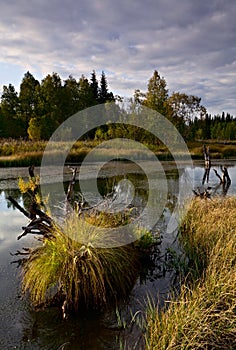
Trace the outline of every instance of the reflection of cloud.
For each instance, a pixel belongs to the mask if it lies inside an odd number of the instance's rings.
[[[166,79],[171,90],[197,94],[203,97],[203,102],[213,109],[220,111],[226,108],[235,113],[234,97],[236,93],[235,75],[236,27],[236,4],[234,0],[223,1],[167,0],[136,0],[112,2],[107,0],[84,1],[41,0],[29,5],[26,0],[14,1],[1,3],[0,26],[1,61],[24,67],[24,70],[39,71],[44,75],[54,71],[65,77],[69,74],[73,74],[77,77],[83,73],[88,74],[94,69],[98,71],[104,70],[109,73],[108,77],[112,91],[125,95],[132,95],[135,88],[146,89],[146,83],[154,69],[159,69]]]
[[[16,244],[17,236],[20,234],[22,226],[27,224],[27,219],[23,217],[24,216],[20,213],[16,211],[8,210],[10,211],[1,211],[0,214],[0,250],[5,249],[8,247],[15,246]]]

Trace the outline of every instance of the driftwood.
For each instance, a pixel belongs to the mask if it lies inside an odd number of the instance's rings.
[[[30,206],[28,211],[19,204],[12,196],[8,196],[7,198],[13,205],[15,207],[29,219],[32,221],[26,226],[22,227],[23,233],[17,237],[18,240],[27,235],[28,234],[41,235],[45,237],[52,235],[51,228],[54,223],[53,219],[40,209],[35,199],[36,194],[38,191],[38,186],[36,186],[33,192],[32,199]],[[35,177],[34,172],[34,166],[31,166],[28,168],[29,172],[29,177],[34,178]],[[26,251],[22,255],[30,254],[30,251],[26,248],[22,248]]]
[[[24,209],[11,195],[7,198],[13,205],[15,207],[29,219],[31,220],[28,225],[22,227],[23,231],[17,238],[18,240],[27,235],[28,234],[40,235],[44,238],[52,237],[53,235],[51,229],[53,225],[56,225],[53,219],[42,210],[41,210],[36,202],[35,197],[38,191],[39,187],[37,185],[32,194],[32,199],[28,210]],[[74,201],[74,185],[76,180],[77,168],[69,168],[72,172],[72,179],[69,184],[66,197],[66,208],[69,207],[69,202],[73,202],[73,206],[77,209],[78,215],[84,210],[90,210],[94,208],[88,208],[84,207],[84,201],[81,195],[81,201]],[[34,167],[33,165],[28,168],[30,179],[35,177],[34,171]],[[24,255],[28,254],[25,251],[23,254]],[[45,205],[42,203],[40,204],[43,206]]]
[[[214,187],[210,187],[204,188],[204,184],[209,182],[209,178],[210,174],[211,166],[210,152],[209,145],[207,148],[205,144],[203,146],[203,152],[205,164],[205,169],[202,180],[202,187],[198,187],[196,190],[192,190],[196,197],[197,196],[201,198],[211,198],[212,193],[215,193],[221,186],[222,188],[222,195],[226,195],[231,184],[231,180],[227,169],[224,165],[220,167],[222,173],[221,175],[218,173],[216,169],[213,169],[217,178],[220,180],[219,184]]]
[[[29,233],[35,234],[48,235],[53,224],[53,220],[46,214],[38,208],[34,208],[34,213],[26,211],[23,207],[19,205],[17,201],[15,201],[15,199],[10,196],[7,199],[21,212],[28,218],[32,220],[30,222],[26,227],[22,227],[23,231],[24,230],[22,234],[16,238],[18,239],[18,240]]]
[[[226,167],[221,166],[222,176],[219,175],[216,169],[213,169],[216,175],[219,179],[221,184],[223,184],[227,183],[231,184],[231,180]]]

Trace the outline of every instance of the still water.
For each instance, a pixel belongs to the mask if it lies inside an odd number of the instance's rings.
[[[178,218],[179,208],[182,204],[181,201],[185,201],[192,196],[191,189],[200,186],[204,172],[204,165],[199,162],[192,167],[187,166],[183,163],[178,171],[172,162],[162,163],[167,186],[167,192],[159,221],[153,226],[153,233],[162,235],[161,245],[153,252],[152,263],[144,266],[128,299],[120,302],[116,307],[101,314],[91,313],[83,313],[62,321],[61,312],[57,307],[35,312],[30,305],[27,297],[22,298],[20,287],[20,270],[15,263],[11,263],[19,257],[10,255],[25,247],[29,247],[36,244],[35,238],[29,235],[17,241],[17,236],[21,234],[21,227],[27,225],[27,218],[12,206],[6,198],[10,195],[16,199],[20,205],[25,205],[24,201],[17,187],[18,176],[28,179],[28,170],[24,168],[16,168],[0,169],[0,350],[17,349],[48,350],[67,349],[78,350],[120,349],[119,342],[126,342],[132,347],[138,342],[137,349],[142,349],[142,341],[139,328],[134,325],[125,331],[120,330],[116,311],[124,322],[129,325],[132,319],[132,315],[142,316],[148,295],[161,306],[167,298],[176,277],[175,272],[167,268],[165,262],[167,248],[178,251],[176,222]],[[121,200],[129,200],[128,196],[129,186],[133,186],[135,195],[132,199],[132,206],[144,208],[148,200],[148,180],[142,169],[133,164],[125,162],[111,162],[99,172],[98,181],[97,181],[101,197],[112,191],[118,193]],[[60,215],[60,207],[53,205],[63,200],[62,195],[58,190],[57,177],[57,169],[51,168],[48,174],[46,189],[50,194],[51,208],[55,215]],[[227,194],[236,194],[236,162],[216,162],[212,166],[220,173],[220,165],[226,165],[232,181]],[[80,177],[83,187],[89,189],[94,178],[94,170],[92,165],[88,166],[85,174]],[[218,180],[212,170],[208,185],[215,196],[222,193],[222,187],[218,186]],[[92,205],[96,204],[96,197],[87,190],[87,197]],[[70,173],[65,169],[64,179],[65,183],[71,178]],[[148,165],[151,174],[153,167]],[[34,172],[39,175],[39,168]],[[122,187],[121,183],[127,185]],[[159,175],[155,174],[154,179]]]

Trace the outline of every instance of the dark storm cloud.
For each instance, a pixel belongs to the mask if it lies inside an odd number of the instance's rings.
[[[128,96],[132,95],[135,89],[145,90],[148,81],[155,68],[166,78],[170,91],[182,91],[200,96],[210,111],[216,112],[225,109],[236,114],[234,97],[236,93],[235,59],[236,55],[236,2],[232,0],[197,1],[193,0],[123,0],[117,1],[103,0],[97,1],[49,0],[18,1],[7,1],[1,5],[0,26],[1,61],[17,64],[28,69],[35,66],[43,75],[55,71],[64,77],[72,73],[77,78],[83,73],[88,74],[94,69],[98,72],[106,70],[112,91]]]

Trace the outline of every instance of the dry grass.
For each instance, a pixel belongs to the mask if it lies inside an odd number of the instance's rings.
[[[221,198],[208,201],[196,200],[192,201],[182,225],[182,231],[181,240],[190,261],[191,283],[184,284],[178,299],[170,302],[167,309],[158,314],[157,310],[152,306],[149,307],[147,322],[146,349],[173,349],[177,350],[188,349],[223,349],[227,350],[236,348],[236,232],[236,198]]]
[[[210,148],[210,152],[211,158],[216,159],[220,159],[235,158],[236,156],[236,144],[233,142],[228,143],[212,141],[210,143],[209,139],[208,141],[194,142],[188,142],[188,147],[192,157],[195,159],[203,159],[203,144],[205,143]]]

